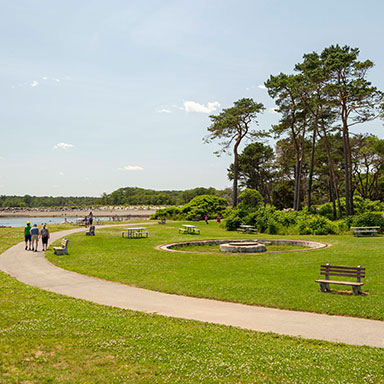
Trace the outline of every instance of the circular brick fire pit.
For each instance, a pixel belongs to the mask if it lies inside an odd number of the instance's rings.
[[[251,241],[253,242],[231,242],[223,244],[220,245],[220,249],[222,252],[235,253],[257,253],[266,252],[266,248],[265,244],[262,244],[257,242]]]

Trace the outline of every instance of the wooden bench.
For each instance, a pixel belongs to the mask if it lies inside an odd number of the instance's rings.
[[[356,267],[340,266],[335,266],[326,264],[320,266],[320,274],[325,276],[325,280],[316,280],[315,282],[320,284],[321,292],[330,292],[329,284],[348,285],[352,286],[354,296],[355,295],[362,294],[361,286],[365,284],[361,282],[361,278],[365,278],[365,268],[360,266]],[[330,280],[328,276],[339,276],[352,277],[356,278],[356,282],[346,281]]]
[[[90,230],[85,233],[87,237],[88,236],[95,236],[95,226],[93,225],[91,225],[89,229]]]
[[[367,227],[352,227],[350,228],[354,231],[354,235],[358,238],[360,234],[370,234],[371,236],[375,236],[380,228],[379,226],[369,226]]]
[[[179,228],[178,232],[179,230],[179,233],[185,233],[183,234],[187,233],[187,230],[183,228]]]
[[[53,247],[54,253],[57,255],[64,255],[62,254],[68,255],[68,246],[69,240],[64,238],[61,243],[61,247]]]

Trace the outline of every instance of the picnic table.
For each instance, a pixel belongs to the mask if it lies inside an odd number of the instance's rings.
[[[195,226],[193,225],[183,224],[181,229],[180,227],[179,229],[179,233],[190,234],[200,234],[200,230]]]
[[[141,238],[148,237],[148,232],[144,232],[144,230],[147,228],[143,227],[131,227],[127,228],[123,228],[122,237],[124,238],[126,234],[127,239],[128,238]]]
[[[352,227],[350,228],[354,231],[354,235],[358,237],[359,237],[360,234],[370,234],[371,236],[375,236],[380,228],[380,226],[367,226],[365,227]]]
[[[240,225],[240,227],[236,230],[244,233],[250,233],[257,232],[257,230],[254,226],[248,225]]]

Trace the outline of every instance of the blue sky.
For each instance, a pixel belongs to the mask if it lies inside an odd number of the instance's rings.
[[[308,1],[208,0],[190,1],[152,0],[98,1],[0,0],[0,128],[0,194],[65,195],[99,195],[128,185],[157,189],[187,189],[199,186],[222,188],[230,186],[226,170],[232,159],[226,155],[219,158],[212,153],[218,148],[215,144],[204,144],[202,140],[210,123],[209,114],[218,112],[242,97],[250,97],[266,106],[266,111],[259,119],[260,127],[267,130],[279,115],[273,112],[273,101],[260,86],[272,74],[289,73],[305,52],[320,51],[333,43],[361,48],[360,60],[370,59],[376,64],[368,77],[379,89],[384,90],[384,55],[382,44],[384,4],[380,1]],[[379,121],[353,129],[362,132],[371,132],[383,138],[383,123]]]

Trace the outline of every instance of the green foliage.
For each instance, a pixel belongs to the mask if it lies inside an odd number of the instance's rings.
[[[380,226],[380,232],[384,232],[384,218],[382,214],[378,213],[371,212],[367,212],[354,216],[352,220],[352,226],[358,227],[369,226]]]
[[[292,208],[293,207],[294,197],[294,182],[292,181],[286,181],[288,180],[281,182],[272,192],[272,204],[278,209]]]
[[[261,233],[277,234],[296,233],[303,235],[313,234],[314,235],[323,235],[340,233],[343,229],[339,225],[322,216],[313,214],[306,211],[290,211],[286,212],[276,210],[272,205],[251,210],[233,210],[226,223],[227,230],[234,230],[242,224],[253,225]]]
[[[354,204],[355,214],[359,215],[368,212],[384,212],[384,203],[377,201],[372,201],[368,199],[364,199],[359,196],[354,196]],[[317,213],[320,215],[325,217],[331,220],[333,219],[333,212],[332,203],[329,202],[318,207]],[[343,216],[346,210],[345,207],[346,205],[344,196],[340,200],[340,204]]]
[[[221,217],[225,217],[228,203],[226,199],[220,197],[209,195],[201,195],[194,198],[188,203],[181,208],[173,206],[159,209],[149,218],[154,219],[159,219],[165,217],[165,218],[176,219],[192,220],[196,218],[203,219],[207,213],[209,218],[216,218],[219,214]]]
[[[171,207],[162,208],[158,209],[154,214],[150,216],[150,219],[159,219],[163,218],[176,219],[180,217],[181,215],[181,208],[173,206],[169,206]]]
[[[336,234],[339,230],[338,226],[326,218],[318,215],[301,215],[300,220],[297,225],[298,231],[299,234],[304,235],[308,234],[319,235]]]
[[[255,208],[263,204],[263,197],[260,193],[260,192],[254,189],[252,189],[246,188],[239,196],[239,207],[248,209],[251,208]]]
[[[209,195],[203,195],[196,197],[182,207],[181,211],[183,218],[187,220],[191,220],[197,217],[203,218],[206,214],[210,218],[215,218],[219,215],[222,217],[227,208],[227,200],[223,198]]]
[[[238,227],[239,229],[240,225],[245,224],[245,223],[244,219],[247,214],[247,212],[243,210],[236,208],[237,209],[230,210],[230,212],[227,217],[225,221],[225,225],[226,229],[230,231],[235,231]]]

